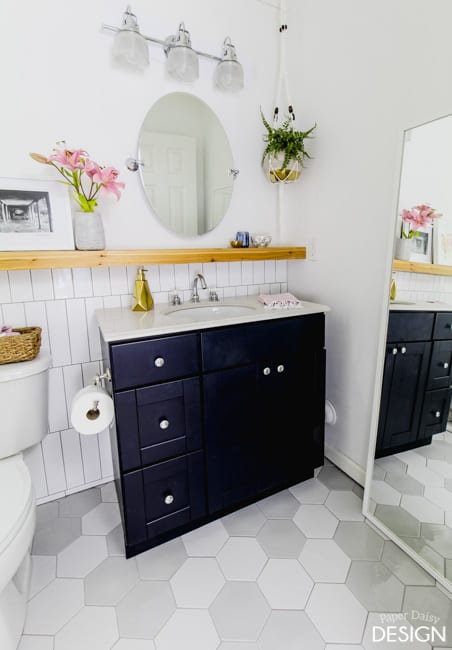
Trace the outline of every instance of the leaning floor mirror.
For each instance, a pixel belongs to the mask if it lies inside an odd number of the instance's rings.
[[[370,521],[397,543],[439,582],[452,592],[452,423],[449,418],[452,387],[452,265],[449,249],[452,238],[452,116],[447,116],[405,131],[395,237],[411,241],[405,262],[395,259],[387,325],[383,375],[379,403],[378,424],[371,443],[365,499],[366,514]],[[421,211],[430,209],[435,213],[433,217],[422,219]]]

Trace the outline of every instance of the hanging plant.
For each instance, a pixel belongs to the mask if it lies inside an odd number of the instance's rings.
[[[267,131],[264,137],[266,144],[262,159],[262,165],[267,176],[271,182],[294,182],[300,177],[303,164],[305,158],[311,159],[311,157],[305,148],[305,140],[312,137],[312,133],[316,127],[316,124],[306,132],[298,131],[293,128],[293,124],[292,115],[287,118],[279,128],[272,127],[265,117],[261,109],[261,115],[263,123]]]

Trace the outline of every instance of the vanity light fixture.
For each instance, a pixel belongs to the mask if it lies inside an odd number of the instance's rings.
[[[198,55],[218,62],[214,77],[214,85],[223,91],[236,92],[244,88],[244,81],[243,68],[238,60],[234,45],[233,45],[229,36],[224,40],[221,58],[192,48],[190,35],[183,22],[180,23],[177,33],[162,40],[142,34],[139,29],[137,19],[129,4],[123,16],[121,28],[103,24],[102,29],[116,33],[113,48],[113,57],[117,62],[141,69],[145,68],[149,63],[149,57],[147,42],[159,45],[164,51],[167,57],[167,70],[169,75],[176,80],[191,82],[199,77]]]

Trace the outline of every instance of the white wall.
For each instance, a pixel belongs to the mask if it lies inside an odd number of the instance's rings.
[[[39,165],[27,157],[30,151],[49,153],[56,140],[64,139],[69,146],[85,148],[98,163],[117,165],[127,186],[121,201],[102,201],[100,208],[103,215],[108,248],[185,247],[226,246],[237,230],[264,232],[274,230],[276,196],[260,169],[263,130],[258,107],[271,103],[277,68],[275,50],[277,39],[276,10],[269,2],[230,0],[173,0],[167,4],[136,0],[131,4],[143,32],[161,39],[175,32],[182,19],[191,33],[193,47],[219,55],[225,35],[231,36],[245,70],[245,89],[239,94],[223,93],[213,88],[214,61],[200,59],[200,78],[192,84],[175,83],[166,76],[163,51],[157,46],[150,48],[151,64],[143,74],[115,68],[110,58],[113,35],[100,30],[101,23],[119,25],[126,5],[124,0],[80,1],[72,4],[55,0],[1,0],[0,21],[5,27],[0,43],[2,78],[0,176],[37,177],[44,175],[56,179],[56,172]],[[234,166],[240,170],[227,219],[213,232],[201,238],[187,239],[170,234],[152,216],[140,186],[139,176],[124,169],[124,160],[136,153],[139,128],[150,106],[164,94],[176,91],[191,92],[207,102],[223,123],[234,153]]]
[[[333,308],[327,318],[327,395],[337,406],[338,421],[335,427],[327,427],[326,440],[330,454],[358,477],[366,462],[375,381],[379,379],[378,351],[384,336],[390,277],[390,264],[403,130],[452,111],[452,43],[449,32],[452,21],[452,4],[447,0],[382,0],[370,3],[359,0],[292,0],[289,4],[289,42],[287,58],[298,124],[303,130],[318,121],[316,137],[309,145],[314,158],[299,185],[285,188],[289,238],[304,243],[312,239],[317,243],[318,261],[291,265],[288,287],[307,297],[314,296]]]

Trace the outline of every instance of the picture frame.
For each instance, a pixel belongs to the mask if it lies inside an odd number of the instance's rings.
[[[432,263],[433,238],[431,229],[426,230],[418,229],[418,234],[411,239],[412,243],[410,259],[411,261],[427,263]]]
[[[433,264],[452,266],[452,221],[442,217],[442,218],[436,220],[433,227]]]
[[[64,184],[49,180],[10,178],[2,177],[0,181],[0,251],[56,250],[74,250],[74,241],[70,200],[67,188]]]

